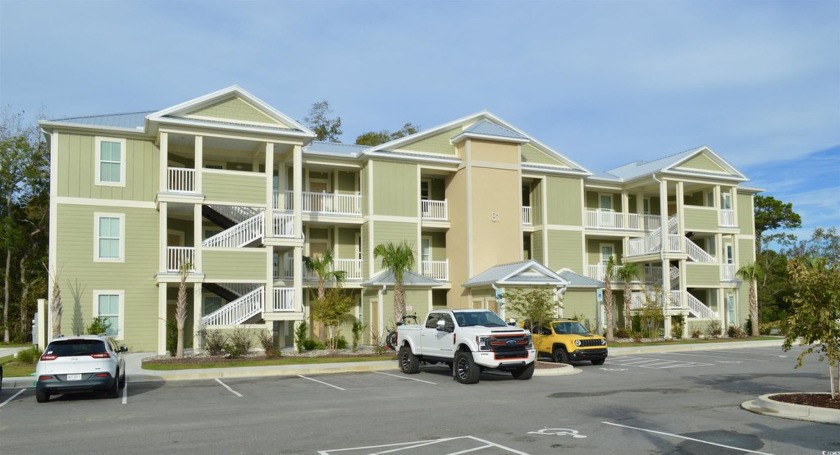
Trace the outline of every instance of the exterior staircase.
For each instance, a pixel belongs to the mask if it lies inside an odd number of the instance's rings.
[[[262,211],[241,222],[223,231],[204,240],[201,244],[206,247],[235,248],[239,248],[244,247],[261,239],[264,235],[264,217]]]
[[[264,304],[264,287],[260,286],[254,290],[223,306],[217,310],[202,317],[202,325],[207,326],[224,326],[242,324],[259,315],[263,312]]]

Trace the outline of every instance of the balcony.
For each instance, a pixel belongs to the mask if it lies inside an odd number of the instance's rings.
[[[526,226],[531,226],[533,225],[532,216],[532,207],[528,206],[523,206],[522,209],[522,224]]]
[[[448,281],[448,260],[440,261],[433,261],[429,260],[427,261],[421,261],[422,275],[434,279],[444,281]]]
[[[345,194],[321,192],[301,192],[301,212],[309,214],[321,214],[361,216],[361,195],[358,191],[352,194]],[[291,211],[293,207],[293,191],[285,191],[281,202],[280,191],[274,191],[274,208],[286,211]]]
[[[436,221],[446,221],[448,218],[448,209],[446,200],[421,200],[421,217],[423,220]]]
[[[195,169],[179,168],[169,168],[168,171],[167,185],[166,189],[170,192],[189,193],[195,193]]]
[[[363,279],[362,266],[362,259],[347,259],[335,258],[333,261],[333,270],[345,272],[345,280],[352,281],[358,281]],[[290,257],[286,257],[283,273],[284,278],[292,278],[294,274],[293,269],[293,259]],[[309,270],[304,265],[303,270],[303,281],[314,281],[318,278],[316,274]],[[277,267],[275,267],[275,278],[279,278],[280,273]]]
[[[598,280],[603,280],[606,274],[606,264],[600,263],[601,264],[587,265],[586,268],[585,276]],[[612,277],[612,281],[617,281],[617,273],[621,266],[617,265],[613,267]]]
[[[195,261],[195,248],[191,247],[167,247],[167,251],[166,272],[180,272],[181,268],[183,264],[190,264],[188,271],[195,271],[194,267]]]
[[[721,281],[735,281],[736,275],[736,269],[734,264],[723,264],[721,267]]]
[[[286,287],[274,287],[273,311],[278,312],[292,312],[295,310],[294,305],[294,288]]]
[[[734,210],[730,209],[721,209],[719,212],[719,225],[722,227],[736,227],[736,220]]]

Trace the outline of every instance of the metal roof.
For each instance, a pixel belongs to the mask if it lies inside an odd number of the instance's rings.
[[[548,268],[533,260],[529,260],[519,262],[494,266],[470,279],[462,285],[468,288],[473,287],[493,285],[497,284],[506,285],[526,285],[530,284],[535,285],[549,285],[562,286],[567,284],[566,280]]]
[[[623,180],[630,180],[642,176],[654,173],[660,171],[669,166],[674,164],[687,157],[705,148],[705,146],[701,146],[696,148],[661,158],[650,162],[640,161],[636,161],[607,171],[607,173],[617,177]]]
[[[101,127],[118,128],[123,128],[137,130],[143,130],[145,126],[145,117],[155,111],[147,111],[143,112],[125,113],[117,114],[73,117],[49,120],[54,123],[63,123],[77,125],[85,125]]]
[[[516,139],[529,140],[529,138],[517,132],[493,122],[483,119],[482,119],[465,129],[461,134],[472,134],[476,135],[500,137]]]
[[[568,288],[604,288],[604,282],[578,274],[567,268],[559,270],[558,274],[569,283]]]
[[[352,158],[358,157],[367,147],[361,145],[319,141],[314,141],[303,148],[304,153],[313,153],[337,155]]]
[[[425,288],[443,286],[445,283],[438,280],[421,275],[411,271],[405,271],[403,275],[403,287],[416,287]],[[392,286],[396,283],[393,272],[388,269],[360,284],[364,287],[371,287]]]

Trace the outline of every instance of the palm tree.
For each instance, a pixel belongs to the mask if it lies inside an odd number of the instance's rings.
[[[630,316],[631,300],[632,295],[630,289],[631,282],[638,279],[639,270],[637,264],[633,263],[626,263],[614,273],[619,280],[623,281],[624,287],[623,291],[624,295],[624,325],[629,334],[632,327]]]
[[[391,242],[377,245],[373,252],[375,258],[382,257],[382,267],[388,269],[393,273],[395,282],[394,287],[394,313],[395,323],[401,320],[405,310],[405,296],[403,286],[403,281],[404,273],[412,268],[415,263],[415,256],[413,246],[405,241],[403,241],[398,244]]]
[[[758,300],[757,299],[757,282],[760,278],[763,272],[760,266],[754,262],[749,263],[737,270],[736,276],[741,279],[749,282],[749,309],[751,321],[751,336],[759,336]]]
[[[318,283],[317,292],[317,300],[322,301],[326,298],[326,281],[334,281],[338,287],[345,281],[346,271],[334,270],[333,265],[334,261],[331,250],[327,249],[321,257],[308,257],[304,258],[304,263],[307,269],[312,272],[317,276]]]
[[[613,331],[614,327],[613,300],[612,288],[611,283],[616,265],[614,260],[611,256],[606,265],[604,279],[605,284],[604,293],[604,301],[606,316],[606,322],[607,326],[606,333],[606,338],[607,342],[612,342],[614,339],[614,335]]]

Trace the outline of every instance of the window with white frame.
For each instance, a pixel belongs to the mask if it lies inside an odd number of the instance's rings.
[[[126,140],[122,139],[98,137],[95,140],[96,166],[95,176],[97,185],[114,186],[125,186],[125,160]]]
[[[94,261],[101,262],[124,262],[124,252],[125,224],[124,214],[102,213],[94,213]]]
[[[124,332],[124,320],[123,316],[124,304],[124,291],[102,290],[100,291],[94,291],[93,313],[94,317],[101,318],[102,321],[109,326],[106,332],[109,336],[112,336],[118,339],[122,339]]]

